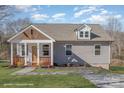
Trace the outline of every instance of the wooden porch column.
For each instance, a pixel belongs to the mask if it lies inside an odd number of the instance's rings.
[[[37,64],[39,67],[39,45],[41,44],[37,43]]]
[[[11,43],[11,65],[13,65],[13,43]]]
[[[53,42],[51,42],[51,66],[53,66]]]
[[[25,62],[24,64],[26,67],[27,63],[27,43],[24,43],[25,49]]]

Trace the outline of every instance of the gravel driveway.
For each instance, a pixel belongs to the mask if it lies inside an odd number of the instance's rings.
[[[118,74],[106,73],[102,73],[96,74],[91,70],[87,70],[83,69],[81,72],[81,75],[92,82],[93,83],[98,87],[103,88],[124,88],[124,74]]]

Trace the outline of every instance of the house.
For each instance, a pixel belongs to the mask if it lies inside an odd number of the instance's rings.
[[[109,65],[111,60],[111,48],[110,48],[112,41],[113,41],[100,25],[96,24],[34,24],[25,28],[21,31],[12,37],[7,41],[11,43],[11,65],[18,66],[18,65],[27,66],[51,66],[55,65],[72,64],[84,65],[88,64],[92,66],[102,67],[108,69],[109,69]]]

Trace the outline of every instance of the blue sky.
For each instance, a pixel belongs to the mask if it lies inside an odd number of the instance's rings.
[[[77,5],[54,5],[56,6],[48,5],[40,5],[42,6],[36,5],[32,5],[34,6],[28,5],[22,6],[16,5],[18,6],[13,6],[21,13],[16,14],[16,17],[15,15],[14,19],[23,18],[28,18],[34,23],[93,23],[106,24],[108,18],[112,16],[113,18],[113,16],[119,19],[123,22],[124,22],[123,18],[124,14],[124,10],[123,12],[124,6],[115,5],[109,6],[108,5],[102,6],[96,6],[88,5],[90,6],[84,5],[81,6]]]

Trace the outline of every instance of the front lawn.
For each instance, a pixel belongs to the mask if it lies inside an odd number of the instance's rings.
[[[111,72],[113,73],[124,74],[124,66],[111,66],[110,69]]]
[[[66,75],[31,75],[25,76],[27,75],[21,76],[10,75],[11,73],[20,69],[22,68],[10,68],[6,67],[6,63],[1,63],[0,61],[0,88],[7,87],[7,88],[10,87],[14,88],[16,87],[29,88],[27,87],[34,88],[92,88],[97,87],[88,80],[84,78],[78,74],[74,73]]]
[[[34,71],[37,72],[79,72],[80,69],[81,71],[82,67],[56,67],[54,68],[38,68]]]

